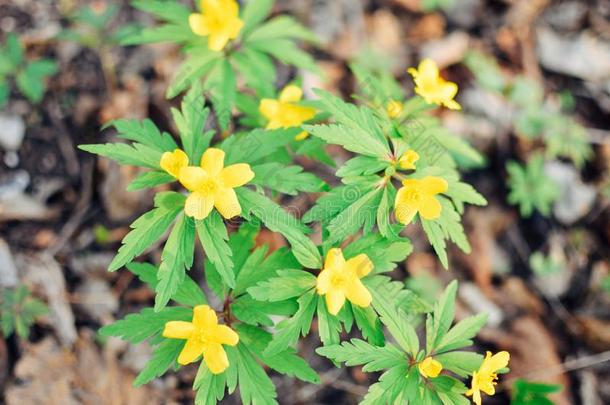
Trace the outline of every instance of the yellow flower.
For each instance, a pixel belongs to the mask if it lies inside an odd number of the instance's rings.
[[[201,167],[186,166],[180,169],[179,180],[185,188],[192,192],[188,197],[185,204],[185,214],[198,220],[205,219],[215,206],[223,217],[228,219],[241,214],[241,208],[234,189],[247,183],[254,178],[254,174],[247,163],[242,163],[224,167],[224,161],[225,153],[221,149],[209,148],[204,153],[201,160]]]
[[[315,116],[316,112],[315,108],[302,106],[295,104],[302,100],[302,89],[294,85],[288,85],[282,90],[278,99],[262,99],[259,106],[259,110],[263,117],[268,120],[267,129],[273,129],[297,127],[301,125]],[[309,135],[305,130],[295,137],[296,141],[304,139]]]
[[[492,356],[491,352],[487,352],[485,358],[478,371],[474,372],[472,378],[472,383],[471,387],[466,394],[468,396],[473,396],[473,400],[477,405],[481,405],[481,395],[480,391],[482,391],[488,395],[494,395],[497,376],[497,371],[507,367],[511,355],[506,351],[502,351]]]
[[[164,152],[161,158],[160,163],[161,168],[174,177],[178,179],[180,171],[183,167],[187,167],[189,163],[189,159],[185,152],[179,149],[176,149],[172,152]]]
[[[328,251],[325,261],[324,268],[320,273],[317,279],[317,291],[319,295],[325,295],[328,312],[333,315],[337,315],[343,306],[346,298],[353,304],[362,307],[367,307],[371,304],[372,296],[360,279],[364,277],[371,272],[374,266],[366,254],[360,254],[346,261],[340,248],[333,248]]]
[[[430,59],[425,59],[419,63],[418,69],[413,68],[409,68],[408,71],[413,77],[416,85],[415,92],[424,98],[427,103],[432,104],[443,105],[450,109],[457,110],[462,108],[454,99],[458,91],[458,87],[455,83],[447,81],[440,77],[438,68],[435,62]]]
[[[171,321],[166,323],[163,333],[163,337],[175,339],[186,339],[187,341],[178,358],[178,364],[185,365],[193,362],[201,355],[203,355],[203,359],[210,371],[214,374],[219,374],[225,371],[229,365],[229,361],[225,351],[222,345],[236,346],[239,340],[238,334],[229,327],[225,325],[219,325],[216,313],[207,305],[194,306],[192,322],[178,321]]]
[[[425,378],[434,378],[439,375],[443,368],[441,363],[431,357],[427,357],[418,364],[418,369],[421,375]]]
[[[399,165],[401,169],[405,169],[415,170],[416,168],[415,164],[419,159],[420,157],[418,153],[412,150],[408,150],[400,157],[399,161]]]
[[[399,117],[403,111],[404,106],[401,102],[394,100],[390,100],[392,101],[389,101],[386,107],[386,111],[389,117],[393,119]]]
[[[200,2],[202,13],[192,13],[189,17],[189,25],[191,29],[196,35],[208,37],[208,48],[214,51],[222,51],[230,39],[236,39],[245,23],[239,18],[239,6],[236,0],[201,0]]]
[[[403,224],[409,224],[418,212],[423,219],[431,220],[439,218],[442,210],[442,206],[435,196],[437,194],[446,192],[448,188],[447,182],[442,178],[431,176],[427,176],[421,179],[407,179],[402,182],[403,185],[397,193],[395,201],[395,214],[399,222]]]

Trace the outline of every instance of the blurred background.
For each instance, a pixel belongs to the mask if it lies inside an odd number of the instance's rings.
[[[312,51],[325,74],[324,80],[304,72],[304,87],[322,87],[349,97],[356,89],[347,63],[356,61],[370,67],[390,69],[410,90],[413,86],[405,70],[427,56],[438,63],[445,78],[458,83],[461,112],[438,110],[438,115],[452,132],[465,138],[486,155],[486,164],[470,168],[465,177],[491,202],[487,208],[468,208],[465,219],[473,254],[450,253],[451,270],[444,272],[418,227],[408,227],[416,251],[397,269],[396,277],[407,278],[407,286],[431,302],[451,279],[461,279],[457,318],[484,311],[491,317],[476,343],[477,350],[510,350],[512,372],[502,378],[496,397],[486,399],[485,404],[508,404],[515,391],[543,404],[540,392],[559,384],[562,390],[549,396],[555,404],[610,404],[610,0],[487,0],[279,0],[274,12],[293,14],[320,37],[325,45]],[[169,110],[178,100],[165,100],[165,90],[180,61],[179,49],[171,45],[124,47],[117,44],[124,33],[153,23],[151,18],[130,8],[126,1],[34,0],[0,0],[0,366],[0,404],[161,404],[192,403],[191,383],[197,368],[185,367],[141,389],[130,385],[151,354],[149,347],[98,338],[97,328],[153,302],[153,293],[126,272],[105,272],[130,223],[152,204],[149,192],[125,192],[126,187],[139,171],[77,151],[76,145],[112,139],[113,133],[100,127],[112,118],[150,118],[161,128],[175,133]],[[309,337],[300,351],[322,375],[322,385],[312,386],[274,375],[281,404],[355,404],[376,376],[363,374],[359,368],[338,369],[312,352],[319,343]],[[338,182],[329,170],[303,160],[302,165],[332,183]],[[307,210],[317,196],[297,196],[284,202]],[[282,238],[264,231],[258,241],[276,247],[285,244]],[[350,157],[342,148],[328,148],[339,164]],[[280,68],[278,88],[296,73]],[[157,262],[161,251],[155,247],[144,258]]]

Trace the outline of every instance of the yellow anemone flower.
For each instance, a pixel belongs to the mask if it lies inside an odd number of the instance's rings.
[[[236,0],[201,0],[200,3],[202,12],[189,14],[189,25],[191,29],[196,35],[208,37],[208,48],[218,52],[223,50],[229,40],[237,38],[245,23],[239,17],[239,6]]]
[[[183,167],[187,167],[189,163],[189,159],[185,152],[179,149],[176,149],[172,152],[164,152],[161,158],[160,163],[161,168],[174,177],[178,179],[180,171]]]
[[[259,106],[259,110],[263,117],[268,120],[267,129],[273,129],[297,127],[301,125],[315,116],[316,112],[315,108],[302,106],[295,104],[302,100],[303,93],[302,89],[294,85],[287,85],[281,92],[278,99],[262,99]],[[304,139],[309,135],[305,130],[295,137],[296,141]]]
[[[507,367],[510,359],[510,354],[504,350],[492,356],[491,352],[487,352],[485,358],[478,371],[473,372],[471,388],[466,393],[467,396],[473,396],[473,400],[477,405],[481,405],[481,390],[488,395],[494,395],[497,376],[497,371]]]
[[[454,100],[458,90],[458,86],[454,83],[445,80],[439,76],[439,70],[435,62],[430,59],[423,59],[420,63],[417,69],[409,67],[408,72],[413,76],[416,87],[415,92],[424,98],[427,103],[432,104],[443,105],[450,109],[456,110],[460,110],[461,106]]]
[[[399,222],[403,224],[409,224],[418,212],[423,219],[431,220],[439,218],[443,207],[434,195],[446,192],[448,188],[447,182],[442,178],[431,176],[427,176],[421,179],[407,179],[402,182],[403,185],[397,193],[395,201],[395,214]]]
[[[401,156],[398,162],[401,169],[410,170],[415,170],[416,168],[415,164],[419,159],[420,157],[418,153],[413,150],[408,150]]]
[[[254,178],[254,174],[248,164],[242,163],[224,167],[225,152],[216,148],[208,148],[203,155],[201,161],[201,167],[186,166],[180,169],[179,180],[185,188],[192,192],[188,197],[185,204],[185,214],[198,220],[205,219],[215,207],[224,218],[228,219],[241,214],[241,207],[234,189],[247,183]]]
[[[360,279],[364,277],[370,273],[374,266],[366,254],[360,254],[346,261],[340,248],[334,248],[329,250],[326,256],[324,267],[317,278],[317,291],[319,295],[325,295],[327,309],[330,314],[337,315],[343,306],[347,297],[351,303],[360,307],[367,307],[371,304],[372,296]]]
[[[389,117],[393,119],[399,117],[402,113],[404,108],[403,104],[399,101],[395,100],[390,100],[392,101],[389,101],[386,107],[386,111]]]
[[[199,356],[203,355],[203,359],[210,371],[214,374],[219,374],[225,371],[229,365],[229,361],[225,351],[222,345],[236,346],[239,340],[238,334],[229,327],[225,325],[219,325],[215,311],[206,305],[194,306],[192,322],[178,321],[171,321],[166,323],[163,333],[163,337],[175,339],[185,339],[187,340],[178,358],[178,364],[185,365],[194,362]]]
[[[434,378],[438,376],[443,369],[442,364],[438,361],[429,356],[419,363],[418,364],[418,369],[421,375],[425,378]]]

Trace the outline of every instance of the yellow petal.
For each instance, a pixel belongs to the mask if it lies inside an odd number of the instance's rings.
[[[408,151],[404,153],[402,157],[399,160],[399,165],[401,169],[405,169],[414,170],[416,169],[415,162],[417,162],[418,161],[420,157],[418,153],[412,150],[408,150]]]
[[[494,395],[495,393],[495,388],[493,383],[493,379],[490,377],[491,378],[480,379],[483,381],[479,381],[479,389],[484,392],[488,395]]]
[[[422,82],[427,83],[434,82],[438,79],[439,75],[439,71],[437,65],[432,59],[426,58],[420,62],[418,68],[418,72],[419,76],[418,77]]]
[[[295,140],[297,141],[301,141],[307,138],[308,138],[309,134],[307,131],[303,131],[301,132],[295,136]]]
[[[316,112],[315,108],[311,107],[302,106],[291,104],[285,104],[281,110],[282,117],[281,118],[284,127],[292,127],[299,126],[305,122],[315,117]]]
[[[479,390],[477,390],[473,392],[473,399],[472,397],[473,402],[477,405],[481,405],[482,404],[482,400],[481,395]]]
[[[240,32],[244,25],[244,23],[241,19],[237,18],[233,18],[228,21],[227,24],[226,30],[229,37],[229,38],[234,39],[238,37]]]
[[[508,366],[510,358],[510,354],[506,351],[502,351],[492,356],[489,359],[485,358],[485,364],[487,368],[488,368],[490,372],[494,373]]]
[[[330,270],[341,271],[345,264],[345,260],[341,249],[337,248],[332,248],[327,252],[324,266],[324,270]]]
[[[448,108],[452,110],[461,110],[461,105],[454,100],[445,100],[443,104]]]
[[[360,278],[361,278],[367,275],[373,270],[374,266],[372,262],[366,254],[360,254],[348,260],[347,259],[345,266],[350,269]]]
[[[331,283],[332,271],[330,270],[324,270],[322,271],[321,271],[317,278],[316,287],[317,291],[319,295],[323,295],[327,293],[330,289],[331,287]]]
[[[294,103],[300,101],[302,98],[303,92],[301,88],[297,86],[293,85],[287,85],[281,92],[279,97],[279,101],[283,103]]]
[[[210,344],[205,347],[204,353],[204,360],[206,364],[210,371],[214,374],[219,374],[225,371],[229,366],[229,361],[225,351],[221,344]]]
[[[201,166],[209,176],[214,177],[218,176],[223,168],[224,164],[225,153],[223,150],[216,148],[208,148],[204,153],[201,160]]]
[[[206,218],[214,207],[214,196],[197,192],[192,192],[187,198],[185,204],[185,214],[197,220],[202,220]]]
[[[417,206],[412,204],[402,203],[397,203],[395,206],[395,215],[398,222],[402,224],[406,225],[410,224],[417,213]]]
[[[248,164],[244,163],[237,164],[231,165],[223,169],[220,173],[220,178],[222,182],[225,187],[234,188],[242,186],[249,182],[253,179],[255,175]]]
[[[267,120],[271,120],[275,119],[278,114],[280,105],[278,101],[273,99],[261,99],[259,106],[259,111],[263,117],[267,119]]]
[[[239,341],[239,337],[237,333],[229,327],[225,325],[218,325],[215,333],[215,337],[219,343],[224,344],[231,346],[237,345]]]
[[[365,308],[371,305],[372,298],[371,294],[368,290],[364,285],[359,279],[355,279],[346,285],[345,294],[346,298],[353,304]]]
[[[190,191],[194,191],[200,189],[205,185],[209,178],[209,176],[206,171],[199,167],[187,166],[180,169],[178,178],[181,184]]]
[[[166,323],[162,334],[163,337],[177,339],[189,339],[195,330],[195,327],[192,323],[183,321],[171,321]]]
[[[419,186],[422,192],[429,195],[432,195],[446,192],[448,189],[448,183],[443,179],[439,177],[431,176],[427,176],[419,181]]]
[[[181,352],[178,358],[178,364],[185,365],[191,363],[197,359],[203,352],[204,346],[200,340],[196,339],[189,339],[186,343]]]
[[[224,218],[228,219],[232,218],[241,214],[242,210],[238,199],[234,189],[230,188],[222,188],[215,191],[214,202],[215,206],[220,213]]]
[[[418,368],[421,375],[426,378],[434,378],[438,376],[442,370],[442,364],[436,360],[431,357],[426,357],[423,361],[418,364]]]
[[[419,212],[422,218],[428,220],[432,220],[436,219],[440,217],[442,211],[442,207],[440,203],[436,198],[432,197],[428,197],[423,200],[419,205]]]
[[[219,52],[222,51],[230,39],[228,34],[224,32],[211,32],[208,38],[208,48],[213,51]]]
[[[214,310],[207,305],[199,305],[194,307],[193,312],[193,323],[196,328],[211,329],[217,326],[218,322],[217,316]]]
[[[176,149],[172,152],[164,152],[161,158],[160,163],[161,168],[174,177],[178,179],[181,168],[188,166],[189,162],[188,157],[185,152],[179,149]]]
[[[192,31],[197,35],[201,36],[205,36],[209,35],[210,31],[207,22],[205,18],[202,14],[196,13],[192,13],[189,17],[189,25]]]
[[[327,308],[328,312],[333,315],[337,315],[343,306],[345,302],[345,295],[343,291],[337,290],[330,290],[325,296]]]

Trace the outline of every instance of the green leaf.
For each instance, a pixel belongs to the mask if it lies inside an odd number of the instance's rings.
[[[295,345],[300,336],[304,336],[309,332],[314,314],[317,305],[318,297],[315,292],[310,292],[301,296],[298,301],[300,307],[293,317],[282,321],[276,326],[276,333],[264,352],[265,356],[280,352]]]
[[[160,161],[162,153],[145,145],[137,143],[131,145],[120,143],[109,143],[105,144],[78,145],[78,148],[85,151],[112,159],[123,165],[129,165],[146,167],[154,169],[160,169]]]
[[[161,185],[170,183],[176,180],[173,176],[168,173],[159,171],[149,171],[141,174],[129,184],[126,191],[135,191],[144,189],[153,188]]]
[[[141,312],[129,314],[124,318],[101,328],[98,332],[104,336],[114,336],[134,344],[140,343],[161,333],[166,323],[170,321],[190,321],[192,318],[192,309],[181,307],[168,307],[156,312],[151,308],[144,308]]]
[[[214,131],[209,131],[204,134],[204,128],[210,111],[204,107],[205,101],[202,88],[199,82],[195,82],[187,93],[182,102],[181,108],[181,112],[172,108],[172,113],[180,134],[181,141],[185,152],[188,156],[191,164],[195,165],[199,164],[204,151],[209,145]]]
[[[175,364],[180,353],[185,344],[185,340],[171,339],[164,339],[153,351],[150,359],[142,370],[133,382],[134,386],[138,387],[148,383],[154,379],[161,376],[171,367]]]
[[[363,155],[373,157],[387,157],[390,153],[388,146],[370,135],[362,129],[357,127],[350,128],[340,124],[332,124],[328,125],[304,125],[303,129],[315,136],[320,138],[329,143],[343,146],[346,150]]]
[[[315,287],[316,283],[316,277],[310,273],[299,270],[278,270],[277,276],[248,289],[248,293],[257,300],[262,301],[268,301],[272,302],[285,300],[291,298],[300,296],[307,291]]]
[[[409,382],[407,378],[408,366],[406,362],[405,363],[391,368],[387,372],[383,373],[378,382],[372,385],[360,405],[398,404],[401,403],[411,403],[408,401],[401,401],[396,400]]]
[[[178,43],[188,42],[194,39],[198,38],[192,31],[188,25],[184,24],[176,24],[170,23],[170,24],[149,28],[142,28],[131,31],[121,38],[120,44],[125,46],[134,45],[163,42]]]
[[[187,275],[171,299],[182,305],[190,306],[192,307],[203,304],[207,304],[207,300],[204,293],[194,280]],[[127,264],[127,269],[138,277],[143,282],[150,286],[151,289],[155,290],[158,283],[157,275],[158,271],[158,267],[148,263],[141,263],[134,262]]]
[[[434,358],[442,364],[444,369],[449,370],[462,377],[465,378],[469,375],[472,375],[472,372],[478,370],[483,360],[483,356],[477,353],[462,351],[454,351],[440,354],[435,354]]]
[[[270,20],[254,30],[248,37],[246,41],[247,44],[252,42],[276,40],[277,39],[285,39],[302,40],[313,43],[319,43],[319,40],[314,33],[304,27],[292,17],[285,15],[281,15]]]
[[[385,277],[369,277],[368,284],[372,286],[369,290],[373,296],[373,308],[379,313],[381,321],[388,329],[391,334],[400,346],[414,358],[419,350],[419,341],[414,327],[409,323],[404,312],[397,308],[395,304],[396,295],[387,282]]]
[[[407,360],[402,352],[392,345],[388,344],[382,347],[372,345],[360,339],[351,339],[349,342],[345,341],[340,344],[327,346],[316,349],[317,353],[330,359],[335,362],[343,362],[348,366],[364,365],[362,371],[367,372],[375,372],[394,367],[402,364],[406,364]]]
[[[232,117],[232,109],[235,103],[236,93],[236,78],[232,68],[231,64],[228,60],[224,60],[216,66],[216,67],[211,73],[207,85],[211,91],[211,100],[214,107],[217,119],[221,129],[226,130]]]
[[[114,258],[109,266],[109,271],[115,271],[131,261],[137,256],[141,254],[164,234],[167,228],[183,208],[185,199],[183,195],[173,192],[158,193],[155,199],[155,209],[151,210],[140,217],[129,226],[133,229],[124,238],[117,254]]]
[[[205,47],[197,47],[187,54],[187,59],[179,68],[168,88],[166,94],[166,98],[173,98],[179,94],[195,82],[209,73],[222,61],[221,57],[221,53],[211,51]]]
[[[2,51],[5,51],[7,59],[14,67],[20,66],[24,58],[23,48],[21,44],[18,36],[14,33],[9,33],[6,38],[6,48]]]
[[[235,287],[235,275],[233,270],[232,253],[228,243],[228,235],[224,222],[218,213],[215,211],[205,219],[201,221],[196,221],[197,232],[203,248],[208,258],[214,265],[215,270],[219,273],[222,279],[227,286],[231,288]]]
[[[118,119],[105,124],[104,128],[112,126],[118,131],[117,137],[137,142],[157,150],[161,152],[172,151],[178,148],[178,146],[170,134],[160,131],[156,125],[149,118],[142,121],[131,119]]]
[[[487,320],[487,314],[480,314],[463,319],[458,323],[445,334],[434,348],[435,352],[442,352],[448,350],[449,348],[453,349],[457,348],[456,345],[463,344],[465,346],[473,343],[470,339],[474,338],[479,331],[485,324]]]
[[[272,339],[271,334],[257,327],[243,324],[234,326],[240,337],[240,341],[264,363],[273,369],[283,374],[301,379],[303,381],[319,385],[320,381],[318,374],[310,367],[306,361],[297,355],[295,349],[289,348],[281,352],[270,355],[265,355],[264,350]]]
[[[383,346],[385,343],[385,339],[381,323],[377,315],[371,307],[363,308],[353,305],[352,309],[355,321],[358,328],[361,332],[363,337],[368,341],[377,346]]]
[[[244,405],[278,405],[276,399],[277,394],[273,383],[264,370],[256,361],[249,349],[244,344],[239,343],[236,350],[232,348],[231,349],[236,351],[238,362],[238,374],[241,400]]]
[[[241,74],[250,88],[254,89],[259,96],[264,97],[271,97],[275,95],[275,89],[274,85],[276,75],[275,66],[271,57],[264,53],[248,48],[242,48],[241,50],[233,54],[231,59],[235,66]],[[250,114],[260,118],[258,99],[255,99],[256,104],[250,108]],[[248,113],[242,109],[245,99],[241,98],[240,100],[236,100],[238,106],[243,112]]]
[[[289,144],[300,131],[298,128],[289,129],[269,130],[257,129],[247,133],[239,134],[235,134],[229,137],[222,143],[221,147],[226,153],[226,165],[238,163],[247,163],[253,166],[263,159]]]
[[[313,58],[310,54],[299,49],[292,40],[286,39],[272,39],[263,41],[249,42],[248,46],[256,50],[267,53],[286,65],[291,65],[317,74],[321,72],[320,69]]]
[[[249,212],[260,219],[271,231],[281,233],[289,242],[293,249],[293,254],[302,265],[307,268],[321,268],[322,263],[322,259],[317,248],[309,238],[304,234],[308,229],[301,224],[296,218],[286,212],[279,206],[263,195],[250,190],[246,188],[240,188],[236,190],[240,201],[242,204],[243,216],[249,220]]]
[[[341,324],[338,317],[330,314],[327,309],[326,304],[324,299],[318,299],[317,311],[318,327],[320,339],[325,346],[338,344],[340,340],[340,333],[342,329]]]
[[[192,267],[194,250],[195,234],[195,228],[194,221],[181,212],[165,244],[161,257],[161,263],[157,274],[158,282],[156,289],[155,306],[155,311],[159,311],[166,306],[170,299],[174,296],[185,277],[185,272]]]
[[[225,388],[227,384],[227,376],[234,372],[238,367],[229,367],[228,370],[221,374],[212,374],[209,370],[203,360],[200,364],[193,386],[193,387],[197,392],[195,399],[195,405],[215,405],[225,396]],[[232,347],[229,347],[227,354],[233,354]]]
[[[432,330],[429,330],[428,323],[426,328],[427,330],[427,353],[431,352],[438,346],[453,322],[455,314],[455,302],[458,285],[456,281],[452,281],[447,287],[444,292],[434,306],[434,310],[432,316]]]
[[[263,269],[262,264],[269,248],[265,245],[254,250],[241,267],[236,277],[236,285],[233,294],[238,295],[243,294],[250,287],[254,285],[261,280],[269,276],[266,272],[270,270],[272,271],[276,269]]]
[[[303,168],[299,166],[286,166],[280,163],[272,162],[251,167],[255,174],[252,184],[259,185],[284,194],[297,195],[299,191],[308,192],[319,192],[325,190],[326,184],[321,179],[310,173],[303,172]]]
[[[242,29],[242,36],[247,37],[249,32],[269,16],[272,10],[274,4],[274,0],[248,0],[245,5],[241,17],[244,23],[244,27]]]
[[[152,14],[159,19],[177,24],[187,24],[189,16],[192,13],[191,9],[175,1],[149,0],[133,0],[131,4],[134,7],[138,9]]]
[[[543,216],[548,216],[551,212],[552,205],[560,195],[558,185],[544,173],[544,158],[540,155],[533,155],[524,167],[513,161],[507,163],[507,169],[509,176],[508,183],[510,190],[508,197],[508,203],[515,205],[519,205],[521,216],[526,217],[530,217],[535,209],[539,211]]]
[[[348,236],[353,234],[361,228],[364,228],[364,234],[372,229],[375,221],[380,199],[384,189],[378,188],[370,191],[359,198],[333,219],[327,227],[329,234],[327,242],[331,244],[345,240]]]

